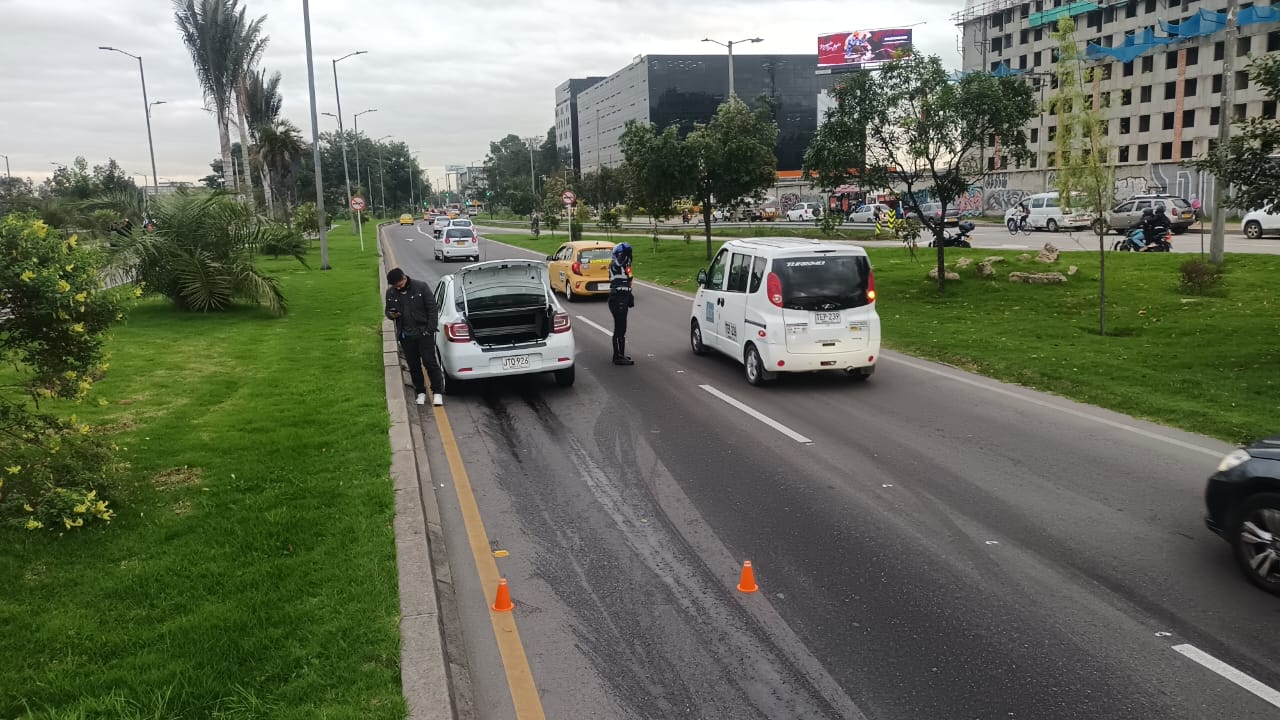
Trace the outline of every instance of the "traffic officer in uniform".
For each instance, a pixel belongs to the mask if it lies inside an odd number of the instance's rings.
[[[627,319],[630,308],[634,306],[634,298],[632,290],[632,247],[624,242],[616,245],[613,251],[609,271],[610,291],[608,305],[614,320],[613,345],[613,365],[633,365],[634,361],[625,353]]]

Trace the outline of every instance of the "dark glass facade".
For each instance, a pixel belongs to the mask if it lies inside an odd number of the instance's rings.
[[[817,97],[819,90],[832,88],[833,76],[815,74],[817,55],[737,55],[734,59],[735,94],[754,108],[762,94],[773,99],[779,132],[776,152],[779,170],[800,170],[804,153],[817,128]],[[694,123],[708,123],[728,93],[728,54],[683,56],[648,55],[649,120],[660,128],[678,124],[683,135],[693,129]]]

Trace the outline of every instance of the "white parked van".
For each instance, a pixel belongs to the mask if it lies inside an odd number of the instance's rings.
[[[727,241],[707,269],[698,272],[699,289],[693,301],[690,326],[690,345],[696,355],[715,349],[743,363],[748,382],[756,386],[774,378],[776,373],[841,370],[860,380],[872,375],[879,355],[881,336],[880,320],[876,311],[874,278],[867,253],[860,247],[821,241],[785,238],[758,238]]]
[[[1054,233],[1061,229],[1077,229],[1089,227],[1094,218],[1094,214],[1084,211],[1087,202],[1083,195],[1076,197],[1075,204],[1077,208],[1063,207],[1058,192],[1048,192],[1028,196],[1022,201],[1028,206],[1029,212],[1028,224],[1035,229],[1044,229]],[[1005,213],[1005,224],[1010,227],[1011,232],[1015,229],[1018,219],[1019,208],[1015,205]]]

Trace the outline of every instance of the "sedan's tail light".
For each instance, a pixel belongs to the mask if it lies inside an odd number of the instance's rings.
[[[447,339],[451,342],[456,342],[463,343],[471,341],[471,335],[468,325],[463,321],[458,323],[450,323],[445,325]]]
[[[570,316],[566,313],[561,312],[555,314],[553,320],[552,333],[561,333],[568,332],[571,328],[571,321]]]
[[[768,275],[766,287],[768,296],[771,303],[775,306],[780,308],[783,306],[782,283],[777,274],[772,272]]]

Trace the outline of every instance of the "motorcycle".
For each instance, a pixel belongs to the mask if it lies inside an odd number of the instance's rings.
[[[1141,227],[1137,227],[1130,230],[1123,239],[1115,241],[1112,250],[1117,251],[1154,252],[1170,252],[1173,234],[1171,230],[1167,230],[1161,238],[1148,242],[1145,237],[1145,233]]]
[[[944,230],[942,243],[944,247],[971,248],[971,243],[967,237],[969,233],[973,231],[975,227],[974,223],[967,221],[961,221],[958,226],[958,232],[954,234],[948,233]],[[936,239],[928,242],[928,247],[936,247]]]

